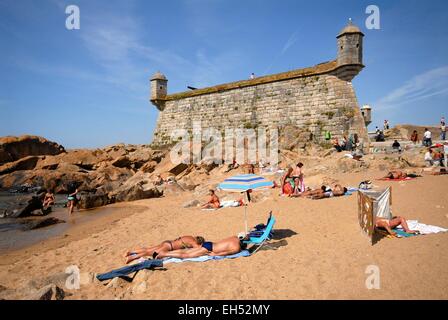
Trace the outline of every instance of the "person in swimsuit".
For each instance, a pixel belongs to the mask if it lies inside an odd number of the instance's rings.
[[[393,180],[399,179],[403,179],[408,177],[413,178],[420,177],[419,175],[410,173],[411,174],[408,174],[402,171],[398,170],[393,170],[389,172],[384,178],[389,179],[395,179]]]
[[[315,200],[327,198],[336,197],[342,196],[348,191],[346,187],[343,187],[339,184],[337,184],[332,187],[334,188],[329,188],[327,187],[324,191],[322,187],[323,192],[315,195],[312,195],[311,198]]]
[[[386,229],[386,231],[391,235],[396,237],[396,233],[391,229],[397,228],[396,227],[401,225],[402,226],[404,231],[407,233],[415,234],[419,232],[419,231],[414,230],[410,230],[407,223],[405,218],[398,216],[396,216],[391,219],[379,218],[377,218],[375,223],[375,227],[380,228]]]
[[[285,174],[283,175],[281,183],[281,190],[282,194],[285,194],[285,186],[286,184],[290,184],[290,180],[292,179],[293,171],[294,171],[293,168],[289,167],[288,168]]]
[[[45,194],[43,201],[43,208],[46,209],[51,206],[55,204],[55,198],[53,190],[48,190]]]
[[[69,213],[70,216],[73,212],[74,207],[75,205],[78,206],[78,210],[79,210],[79,206],[77,196],[78,192],[79,192],[77,187],[76,187],[74,183],[70,183],[68,189],[68,195],[67,199],[68,201],[67,205]]]
[[[204,242],[200,247],[184,250],[165,251],[158,254],[156,258],[161,259],[161,258],[170,257],[179,258],[181,259],[198,257],[206,255],[211,256],[223,256],[230,255],[238,253],[246,248],[246,245],[237,236],[233,236],[216,242]]]
[[[199,248],[205,241],[203,237],[199,236],[194,237],[188,235],[186,236],[182,236],[173,240],[167,240],[157,245],[149,247],[143,247],[132,250],[125,253],[125,259],[126,264],[145,256],[149,256],[154,257],[161,253],[176,250],[190,249],[195,248]]]
[[[303,173],[302,171],[303,163],[299,162],[296,166],[292,172],[291,178],[293,179],[294,185],[294,189],[293,194],[297,195],[298,194],[301,192],[301,186],[303,182]]]
[[[214,190],[209,190],[210,200],[206,203],[201,206],[202,209],[216,209],[220,208],[220,201],[218,197],[216,195]]]

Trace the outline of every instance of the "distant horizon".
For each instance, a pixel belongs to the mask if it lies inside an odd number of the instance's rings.
[[[19,1],[5,0],[0,3],[0,35],[4,40],[0,46],[0,136],[18,136],[26,132],[57,142],[68,149],[95,148],[117,144],[150,144],[159,112],[149,101],[149,77],[158,70],[168,76],[168,93],[188,91],[187,86],[200,88],[247,79],[252,72],[257,76],[270,75],[313,66],[336,58],[336,36],[351,17],[364,34],[364,68],[353,82],[359,106],[368,105],[372,106],[372,122],[368,128],[382,127],[383,120],[388,119],[393,127],[396,123],[436,127],[442,116],[448,117],[448,24],[445,14],[448,10],[448,2],[441,0],[426,2],[414,0],[375,1],[380,10],[381,26],[378,31],[366,28],[366,7],[373,3],[363,0],[340,3],[332,1],[237,1],[180,0],[163,3],[138,0],[126,1],[85,1],[49,0],[37,2],[30,0]],[[80,8],[80,30],[66,29],[66,7],[73,4]]]

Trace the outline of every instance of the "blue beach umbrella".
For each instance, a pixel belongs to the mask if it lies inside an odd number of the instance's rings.
[[[250,198],[249,191],[254,191],[264,189],[272,188],[274,184],[272,181],[267,180],[263,177],[253,174],[241,174],[226,179],[216,187],[218,189],[229,192],[245,192],[249,202]],[[248,230],[247,225],[247,204],[245,207],[245,229],[247,234]]]

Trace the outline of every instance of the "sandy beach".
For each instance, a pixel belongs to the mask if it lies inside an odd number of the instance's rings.
[[[357,217],[357,195],[322,200],[294,199],[278,196],[279,189],[272,189],[269,199],[250,204],[248,211],[249,226],[264,222],[271,209],[277,219],[272,247],[260,250],[250,257],[229,260],[165,265],[165,269],[145,272],[145,278],[131,283],[124,282],[114,287],[107,287],[97,281],[81,285],[80,290],[65,290],[69,294],[65,299],[447,299],[448,275],[448,233],[420,236],[403,239],[384,238],[373,246],[361,232]],[[9,298],[25,298],[29,281],[64,272],[69,265],[77,265],[82,274],[104,272],[123,266],[123,252],[135,246],[155,244],[182,235],[201,235],[210,240],[218,240],[244,231],[243,208],[227,208],[214,211],[203,211],[197,208],[183,208],[182,204],[194,197],[189,191],[175,195],[107,206],[115,208],[114,212],[77,227],[69,228],[66,233],[18,251],[6,252],[1,254],[0,277],[1,293]],[[411,181],[397,182],[373,181],[378,186],[392,186],[393,213],[419,222],[448,228],[448,198],[446,190],[448,176],[425,176]],[[360,173],[344,173],[333,177],[346,185],[356,186],[359,181],[382,176],[385,172],[371,171]],[[380,289],[367,290],[365,283],[368,275],[364,272],[369,265],[377,265],[380,271]]]

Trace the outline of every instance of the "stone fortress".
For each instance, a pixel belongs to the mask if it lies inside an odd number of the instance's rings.
[[[167,145],[173,142],[171,136],[174,129],[185,129],[191,132],[194,124],[200,121],[201,129],[214,128],[224,133],[225,128],[242,128],[251,129],[262,128],[279,130],[279,135],[283,134],[282,129],[292,125],[306,133],[305,136],[317,143],[325,141],[324,135],[327,130],[335,137],[349,136],[356,133],[362,141],[369,142],[367,126],[370,122],[371,112],[370,107],[360,110],[351,81],[364,67],[362,60],[364,34],[351,22],[337,35],[338,54],[335,60],[319,64],[315,66],[271,75],[257,77],[253,79],[234,82],[168,95],[168,79],[158,71],[150,79],[150,99],[160,112],[154,134],[153,145]]]

